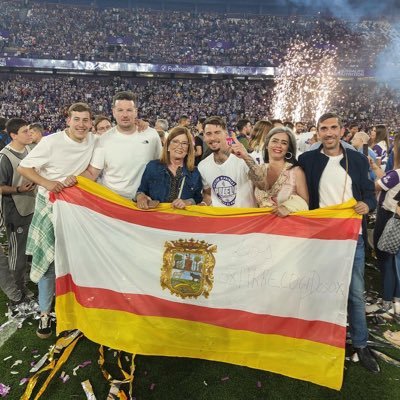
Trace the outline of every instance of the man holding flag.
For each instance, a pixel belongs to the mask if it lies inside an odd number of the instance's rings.
[[[309,208],[313,209],[325,207],[343,203],[353,198],[358,202],[353,209],[359,214],[365,216],[376,207],[376,200],[374,194],[374,183],[368,179],[369,166],[367,158],[360,153],[350,149],[346,149],[339,143],[344,130],[342,122],[339,116],[333,113],[326,113],[319,118],[317,126],[318,132],[322,145],[317,149],[301,154],[298,162],[305,172],[309,194]],[[353,346],[357,353],[361,363],[367,370],[377,374],[380,370],[379,366],[367,346],[368,334],[365,311],[364,290],[365,248],[366,221],[364,217],[355,252],[348,301],[348,319]]]

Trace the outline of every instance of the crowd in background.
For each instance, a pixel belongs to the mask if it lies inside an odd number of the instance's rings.
[[[321,46],[336,46],[338,50],[338,62],[343,67],[373,67],[377,56],[392,38],[399,35],[395,27],[383,20],[358,22],[333,19],[299,16],[289,17],[257,15],[235,16],[207,13],[194,14],[189,12],[86,8],[82,7],[30,2],[25,7],[21,1],[2,1],[0,3],[0,53],[32,58],[38,58],[115,61],[155,63],[266,66],[277,66],[294,39],[309,42],[311,37]],[[122,42],[119,46],[116,41],[118,37]]]
[[[77,101],[84,101],[91,105],[95,113],[111,116],[111,108],[110,99],[115,92],[122,90],[131,90],[137,94],[141,118],[147,119],[152,125],[157,118],[167,119],[171,127],[177,123],[179,116],[187,114],[194,123],[200,117],[215,115],[223,116],[228,121],[228,126],[232,129],[238,120],[245,117],[254,122],[265,118],[274,119],[270,109],[273,93],[273,81],[243,81],[231,79],[221,80],[197,80],[179,79],[171,80],[127,78],[115,77],[111,78],[51,77],[2,74],[0,78],[0,115],[7,118],[20,117],[33,122],[40,122],[49,133],[65,127],[65,112],[70,104]],[[337,111],[348,125],[355,122],[364,130],[375,124],[384,123],[393,132],[400,126],[398,93],[373,82],[355,82],[342,81],[332,96],[331,109]],[[314,116],[305,122],[309,125],[315,124]]]

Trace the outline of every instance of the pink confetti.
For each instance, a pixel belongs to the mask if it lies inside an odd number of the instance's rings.
[[[150,390],[153,390],[155,386],[155,385],[153,382],[150,387]]]
[[[90,360],[86,360],[88,361],[85,361],[78,366],[81,368],[87,367],[86,366],[91,364],[92,362]]]
[[[35,365],[36,365],[36,361],[32,361],[30,365],[31,365],[31,367]]]
[[[63,376],[65,377],[60,377],[61,381],[65,384],[70,378],[70,376],[68,375]]]
[[[34,350],[32,350],[32,354],[33,352],[34,354],[39,352],[38,351],[37,349]]]
[[[221,378],[221,381],[225,381],[229,380],[229,376],[228,376]]]
[[[20,384],[20,386],[25,384],[26,383],[31,379],[29,378],[22,378],[20,381],[19,386]]]
[[[262,385],[260,381],[257,382],[257,387],[260,388],[261,388]]]
[[[7,396],[10,391],[10,386],[8,386],[2,383],[0,383],[0,396],[3,397]]]

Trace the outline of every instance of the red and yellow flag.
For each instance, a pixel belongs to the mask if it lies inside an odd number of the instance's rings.
[[[79,178],[79,184],[62,192],[54,201],[54,220],[56,239],[56,299],[57,331],[79,329],[91,340],[113,348],[137,354],[188,357],[226,362],[274,372],[337,389],[342,385],[343,373],[347,299],[352,266],[361,219],[352,208],[354,201],[335,207],[294,214],[286,218],[278,218],[265,209],[241,209],[192,206],[184,210],[176,210],[166,203],[155,210],[143,211],[136,208],[135,204],[84,178]]]

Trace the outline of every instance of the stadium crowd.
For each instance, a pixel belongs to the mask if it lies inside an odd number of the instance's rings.
[[[231,79],[223,80],[198,80],[178,79],[172,80],[124,78],[120,77],[106,78],[90,78],[57,76],[56,77],[2,74],[0,78],[0,114],[6,118],[21,117],[31,121],[40,122],[48,132],[53,132],[64,127],[65,111],[73,101],[85,101],[91,105],[95,113],[111,116],[111,108],[110,99],[115,91],[124,90],[131,90],[138,95],[141,117],[147,119],[153,124],[157,118],[167,119],[171,127],[176,124],[180,115],[188,115],[194,123],[201,116],[220,115],[227,119],[228,126],[232,129],[238,119],[246,117],[253,122],[267,117],[274,119],[270,109],[273,95],[273,81],[243,81]],[[332,95],[331,109],[336,110],[347,124],[358,123],[362,129],[367,130],[372,124],[385,123],[391,131],[396,131],[400,125],[398,95],[390,89],[372,82],[353,82],[349,85],[348,81],[343,81]],[[315,124],[314,116],[310,116],[305,122],[309,125]]]
[[[150,79],[144,78],[18,74],[4,73],[0,75],[0,111],[9,140],[0,153],[0,183],[3,210],[11,210],[6,217],[11,258],[0,255],[0,272],[19,271],[18,283],[13,277],[0,280],[7,283],[15,281],[15,288],[2,288],[9,298],[10,313],[21,311],[21,304],[30,307],[32,295],[22,279],[27,267],[25,249],[32,257],[31,280],[38,284],[40,317],[37,335],[44,339],[52,335],[51,309],[55,283],[52,211],[49,196],[77,183],[76,176],[82,175],[135,202],[139,209],[156,208],[160,202],[181,209],[191,205],[230,207],[266,207],[281,218],[295,212],[340,204],[356,198],[355,212],[363,216],[363,236],[360,231],[352,272],[349,301],[349,325],[354,347],[363,366],[372,372],[379,372],[379,367],[369,350],[364,295],[364,278],[366,235],[366,216],[377,207],[376,192],[381,194],[378,209],[378,222],[383,230],[388,220],[400,211],[395,195],[400,189],[400,135],[390,144],[388,132],[397,132],[400,125],[398,92],[372,81],[342,80],[331,94],[330,114],[306,116],[302,121],[276,121],[271,109],[274,93],[273,80],[205,79]],[[288,18],[269,16],[230,17],[211,14],[84,8],[80,7],[1,1],[0,49],[4,54],[38,58],[196,64],[278,65],[293,39],[315,38],[315,43],[338,47],[340,65],[373,67],[377,53],[386,45],[392,31],[391,25],[383,21],[362,21],[351,27],[347,21],[301,17]],[[383,277],[382,301],[373,305],[378,315],[400,316],[400,279],[394,256],[383,251],[377,254]],[[32,123],[39,123],[50,135],[34,143]],[[19,243],[9,239],[22,227],[24,236]],[[105,122],[104,135],[98,135],[97,122]],[[18,207],[29,208],[22,220]],[[374,156],[369,160],[362,152],[365,148]],[[95,121],[96,132],[92,130],[93,116],[102,114]],[[52,255],[44,260],[43,247]]]
[[[300,16],[291,17],[269,16],[234,16],[206,13],[196,14],[185,12],[114,9],[100,9],[30,2],[25,8],[20,1],[0,1],[0,53],[35,58],[117,61],[153,63],[266,66],[277,66],[293,39],[308,41],[313,37],[317,46],[337,46],[338,58],[341,67],[373,67],[377,55],[393,36],[394,29],[388,21],[363,21],[359,22]]]

